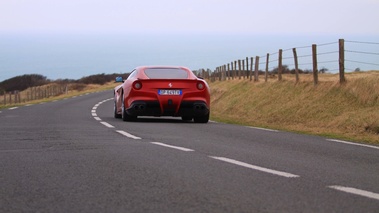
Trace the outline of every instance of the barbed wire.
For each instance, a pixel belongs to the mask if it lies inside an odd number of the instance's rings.
[[[332,51],[328,52],[319,53],[316,55],[325,55],[330,54],[337,53],[340,51]]]
[[[379,45],[379,43],[375,42],[371,42],[359,41],[353,41],[345,40],[345,42],[352,43],[368,44]]]
[[[329,61],[325,61],[317,62],[321,64],[324,63],[328,63],[339,62],[336,60],[331,60]]]
[[[357,63],[371,65],[379,66],[379,64],[374,63],[364,62],[352,60],[345,59],[345,61],[347,61]]]
[[[338,44],[338,42],[328,42],[330,43],[319,44],[316,46],[326,46],[334,44]]]
[[[379,53],[369,52],[359,51],[349,50],[345,50],[345,52],[359,53],[362,54],[377,55],[379,55]]]

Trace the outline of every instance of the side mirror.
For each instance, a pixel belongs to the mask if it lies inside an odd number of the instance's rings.
[[[115,82],[118,83],[123,83],[124,81],[122,77],[118,76],[117,78],[116,76]]]

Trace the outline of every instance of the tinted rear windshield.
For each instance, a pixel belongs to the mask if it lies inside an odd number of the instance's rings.
[[[187,71],[181,69],[175,68],[149,68],[144,70],[145,74],[151,79],[186,79],[188,78],[188,74]]]

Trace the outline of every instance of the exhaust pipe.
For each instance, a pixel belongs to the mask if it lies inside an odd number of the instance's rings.
[[[145,106],[143,105],[136,105],[132,108],[136,111],[141,111],[145,109]]]

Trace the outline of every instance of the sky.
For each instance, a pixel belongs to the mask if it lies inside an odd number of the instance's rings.
[[[0,0],[0,81],[21,74],[39,73],[53,79],[62,78],[78,78],[88,75],[104,72],[108,73],[129,71],[139,64],[171,64],[186,65],[193,69],[206,68],[212,69],[225,63],[248,56],[260,56],[283,49],[332,42],[337,42],[339,38],[362,41],[369,41],[379,43],[379,11],[379,0],[227,0]],[[377,55],[359,55],[360,59],[350,53],[346,59],[377,64]],[[368,49],[359,49],[362,45],[355,47],[350,43],[347,47],[362,51],[379,53],[378,45],[370,45]],[[351,64],[350,70],[360,67],[370,69],[379,68],[361,64]],[[333,56],[327,55],[325,61],[338,59]],[[336,65],[330,65],[330,69],[336,70]]]
[[[60,34],[64,33],[85,34],[156,33],[215,33],[238,34],[328,34],[360,34],[379,35],[379,28],[376,24],[379,20],[379,0],[246,0],[101,0],[0,0],[0,33],[47,33]]]

